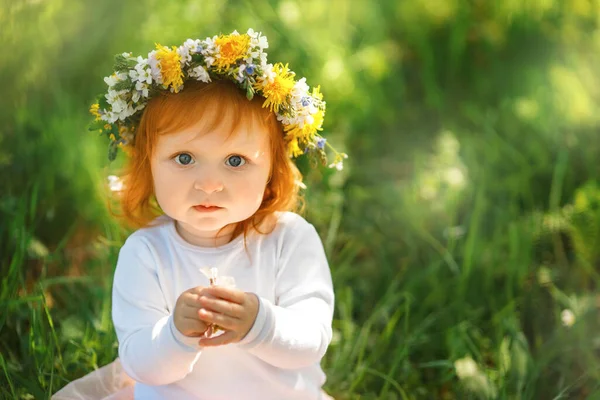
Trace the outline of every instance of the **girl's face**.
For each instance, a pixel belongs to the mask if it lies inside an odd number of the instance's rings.
[[[227,132],[217,130],[204,133],[200,122],[189,128],[160,136],[151,160],[151,166],[156,198],[163,211],[176,221],[177,228],[181,236],[190,243],[203,246],[212,246],[228,243],[236,223],[248,219],[257,211],[261,204],[270,173],[271,155],[268,130],[259,123],[243,124],[231,135]],[[217,238],[217,232],[225,227]]]

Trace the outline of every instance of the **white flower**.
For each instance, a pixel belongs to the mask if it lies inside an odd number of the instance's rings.
[[[259,33],[255,32],[250,28],[247,33],[251,37],[250,44],[248,55],[244,61],[248,64],[255,64],[263,66],[266,62],[267,54],[262,50],[268,47],[268,43],[266,38]]]
[[[563,325],[567,327],[571,327],[575,322],[576,318],[574,314],[571,310],[567,309],[564,309],[561,314],[561,318]]]
[[[204,59],[207,66],[208,67],[212,66],[214,64],[215,60],[215,58],[211,56],[205,56],[205,58]]]
[[[293,125],[297,119],[293,116],[287,116],[279,114],[276,114],[276,117],[278,121],[282,122],[282,124],[287,125]]]
[[[301,128],[304,127],[305,124],[312,125],[314,122],[314,117],[313,119],[312,115],[302,115],[297,118],[299,127]]]
[[[134,94],[133,102],[137,102],[140,96],[142,96],[146,99],[149,95],[149,88],[147,84],[143,82],[138,81],[136,84],[136,91]],[[135,96],[138,95],[136,100]]]
[[[131,103],[127,101],[125,97],[129,92],[125,90],[117,92],[113,90],[109,90],[109,93],[105,96],[108,102],[111,106],[111,110],[108,114],[107,120],[111,123],[115,122],[117,119],[124,120],[128,117],[134,114],[136,111]]]
[[[192,54],[194,54],[197,47],[200,45],[201,41],[199,40],[187,39],[185,43],[178,48],[177,51],[181,58],[181,66],[188,65],[192,58]]]
[[[303,182],[299,180],[295,180],[295,184],[302,189],[307,189],[307,187]]]
[[[136,108],[133,107],[133,104],[129,103],[128,103],[126,108],[121,114],[119,118],[122,120],[124,120],[135,113],[136,112]]]
[[[306,83],[306,79],[307,78],[303,77],[296,82],[292,91],[292,97],[296,98],[300,98],[304,97],[308,95],[309,87]]]
[[[207,83],[211,81],[209,74],[203,66],[197,66],[189,72],[189,76],[195,78],[197,79],[195,80],[201,81]]]
[[[261,50],[269,47],[268,44],[267,38],[264,36],[259,36],[258,41],[258,46]]]
[[[339,171],[343,170],[343,162],[339,161],[338,162],[330,164],[328,167],[331,168],[335,168]]]
[[[261,34],[259,32],[255,32],[252,28],[249,28],[246,33],[247,33],[248,37],[249,35],[253,40]]]
[[[118,113],[122,111],[126,107],[127,101],[123,96],[129,92],[125,90],[117,92],[113,90],[109,90],[108,93],[105,97],[110,105],[113,112]]]
[[[455,186],[460,187],[464,186],[465,180],[464,174],[463,172],[460,168],[456,167],[451,167],[445,171],[446,178],[446,182],[451,186]]]
[[[129,75],[133,82],[142,82],[148,84],[152,84],[152,77],[151,70],[148,64],[148,60],[138,57],[138,62],[134,68],[134,69],[129,71]]]
[[[112,111],[118,114],[120,113],[124,113],[127,109],[128,108],[128,104],[127,100],[126,100],[121,97],[119,97],[113,102],[112,107]]]
[[[112,124],[118,120],[118,115],[115,113],[111,111],[109,111],[102,117],[104,117],[103,119]]]
[[[263,52],[261,51],[263,50],[258,50],[252,51],[252,47],[248,52],[246,57],[244,59],[245,64],[249,64],[260,65],[263,70],[266,66],[267,57],[267,53]]]
[[[110,87],[112,87],[117,83],[127,78],[128,74],[124,73],[116,73],[112,75],[104,78],[105,83]]]
[[[147,84],[141,82],[137,82],[136,85],[136,89],[132,94],[132,100],[135,104],[136,103],[142,98],[147,98],[149,94],[149,89]]]
[[[470,356],[468,356],[461,359],[455,360],[454,364],[457,376],[461,379],[471,378],[477,376],[479,372],[477,364]]]
[[[273,70],[273,65],[269,63],[268,65],[267,63],[263,69],[263,73],[262,78],[264,82],[265,87],[267,83],[271,83],[275,80],[276,74]]]
[[[104,78],[105,83],[110,87],[114,86],[118,81],[117,77],[113,73],[113,75]]]
[[[252,28],[248,28],[247,34],[251,37],[251,46],[254,47],[259,47],[260,51],[261,50],[265,48],[268,48],[268,42],[266,37],[262,36],[260,32],[255,32]]]
[[[213,38],[207,38],[203,41],[204,47],[201,53],[201,54],[206,55],[214,55],[216,52],[218,47],[215,43],[218,37],[214,36]]]
[[[215,58],[218,54],[219,49],[214,42],[217,38],[217,35],[212,38],[206,38],[204,41],[200,42],[203,46],[200,52],[203,56],[206,67],[209,68],[214,64]]]
[[[118,176],[112,175],[107,176],[108,181],[108,185],[111,191],[116,192],[122,191],[124,186],[122,181]]]
[[[242,83],[246,77],[244,73],[245,70],[247,66],[246,64],[241,64],[239,68],[237,69],[237,73],[234,74],[236,80],[240,83]]]
[[[148,94],[149,88],[150,87],[146,83],[138,81],[136,84],[136,89],[137,91],[141,91],[143,96],[146,97],[148,97],[149,93]]]
[[[149,66],[150,66],[152,79],[158,84],[162,84],[163,82],[161,73],[160,68],[158,64],[158,60],[156,58],[156,52],[155,50],[151,52],[148,55],[147,61]]]

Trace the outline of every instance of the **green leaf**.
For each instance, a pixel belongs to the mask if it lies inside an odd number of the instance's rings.
[[[130,59],[126,58],[121,54],[115,56],[115,60],[114,69],[117,72],[127,72],[131,69],[132,69],[137,65],[137,61],[133,59]]]
[[[109,145],[108,152],[108,157],[109,161],[114,161],[116,158],[118,147],[116,143],[116,141],[111,141]]]
[[[99,108],[101,109],[105,109],[107,110],[111,108],[104,94],[103,95],[99,95],[97,99],[97,103],[99,104]]]
[[[109,138],[111,133],[114,134],[115,137],[118,138],[120,137],[119,130],[119,128],[117,124],[112,124],[111,127],[110,131],[107,132],[109,136]]]
[[[133,90],[134,86],[133,82],[129,77],[126,79],[118,82],[113,86],[113,90],[117,91],[126,90],[130,91]]]
[[[95,120],[88,125],[88,130],[93,131],[99,130],[103,130],[104,129],[104,125],[108,122],[101,120]]]
[[[248,100],[252,100],[254,96],[254,90],[252,86],[250,85],[248,85],[246,89],[246,96]]]

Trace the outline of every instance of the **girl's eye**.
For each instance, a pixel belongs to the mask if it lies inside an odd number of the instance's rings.
[[[237,155],[232,155],[234,156],[230,156],[226,161],[226,165],[233,167],[238,167],[242,166],[246,164],[246,160],[242,157]]]
[[[188,165],[193,163],[193,159],[192,156],[187,153],[183,153],[179,154],[174,158],[177,163],[181,165]]]

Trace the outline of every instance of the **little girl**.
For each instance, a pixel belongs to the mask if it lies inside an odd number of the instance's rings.
[[[233,33],[200,40],[187,40],[182,46],[170,48],[159,45],[144,58],[125,53],[116,57],[115,74],[105,79],[109,93],[90,109],[96,118],[94,126],[110,137],[109,158],[113,160],[119,147],[129,155],[120,199],[123,218],[139,227],[121,247],[114,277],[112,315],[119,343],[119,360],[70,384],[55,395],[55,399],[93,398],[178,399],[330,399],[321,388],[326,378],[319,364],[331,340],[334,299],[331,276],[321,241],[314,227],[296,213],[301,176],[291,159],[305,153],[322,161],[326,160],[324,148],[328,143],[319,135],[326,106],[317,87],[310,92],[304,78],[297,80],[286,64],[268,64],[264,49],[268,47],[266,38],[250,29],[246,34]],[[336,158],[331,166],[341,168],[344,155],[333,150]]]

